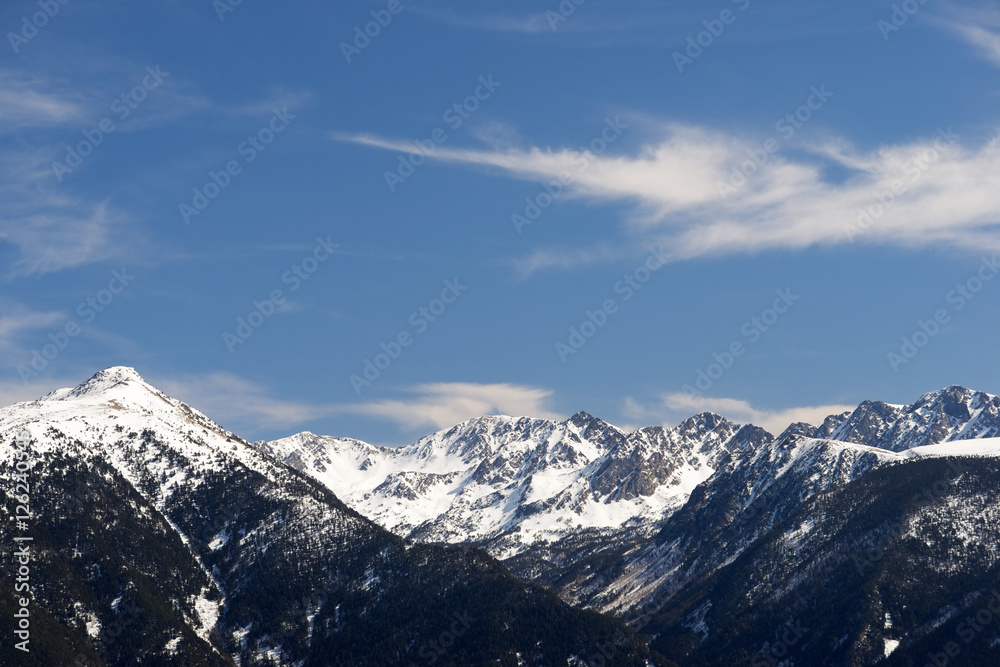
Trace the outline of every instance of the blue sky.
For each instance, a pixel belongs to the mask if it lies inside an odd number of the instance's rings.
[[[447,4],[430,0],[295,4],[194,0],[17,2],[0,7],[0,280],[0,403],[30,399],[112,365],[132,365],[150,381],[253,440],[305,430],[395,444],[486,412],[562,418],[582,409],[622,426],[671,423],[705,409],[775,429],[792,420],[812,421],[871,397],[901,403],[952,383],[1000,393],[995,345],[1000,294],[993,257],[1000,247],[1000,96],[1000,13],[990,4],[855,2],[528,2]]]

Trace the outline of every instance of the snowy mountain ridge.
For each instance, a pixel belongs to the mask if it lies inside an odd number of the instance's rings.
[[[485,553],[460,547],[425,546],[404,541],[344,505],[325,486],[255,448],[194,409],[147,384],[132,368],[115,367],[99,372],[76,388],[55,390],[42,399],[0,407],[0,480],[0,505],[9,516],[0,525],[0,541],[10,544],[12,535],[31,530],[32,664],[124,664],[257,665],[350,664],[367,667],[412,663],[453,624],[453,614],[464,613],[477,619],[439,664],[481,664],[500,655],[508,663],[520,654],[539,664],[567,663],[575,655],[594,655],[604,641],[631,666],[661,664],[620,623],[573,610],[546,591],[516,580]],[[30,490],[30,520],[13,522],[15,463],[27,454]],[[9,643],[0,649],[0,664],[23,664]],[[13,599],[13,579],[0,573],[4,599]],[[11,572],[12,554],[7,550],[1,572]],[[531,623],[537,616],[554,620],[546,624]]]
[[[725,598],[765,589],[775,600],[824,583],[823,569],[882,559],[856,547],[886,532],[879,510],[890,508],[906,531],[948,536],[956,543],[918,558],[917,567],[962,572],[963,557],[983,568],[997,559],[991,529],[996,486],[990,479],[1000,462],[1000,398],[952,386],[903,406],[866,401],[850,413],[829,416],[821,425],[793,424],[776,438],[762,429],[703,412],[672,428],[653,426],[628,432],[583,412],[563,421],[501,416],[474,418],[398,449],[304,433],[270,443],[249,443],[145,382],[133,369],[115,366],[74,388],[57,390],[39,399],[0,408],[0,436],[10,442],[26,427],[37,463],[36,530],[48,543],[38,562],[56,584],[39,586],[37,599],[80,648],[114,620],[122,596],[139,604],[158,625],[142,637],[149,659],[178,650],[212,665],[230,659],[248,666],[264,655],[288,665],[355,645],[345,640],[342,610],[353,606],[357,641],[385,640],[374,662],[407,651],[444,630],[423,625],[421,610],[443,591],[454,591],[454,604],[492,604],[501,599],[470,592],[496,586],[524,593],[527,610],[553,604],[508,576],[545,585],[569,603],[615,614],[646,634],[689,632],[690,623],[725,636],[728,629],[710,611]],[[981,466],[968,462],[931,512],[918,512],[895,501],[939,481],[952,456],[985,458]],[[770,568],[792,559],[808,559],[815,577],[796,574],[760,586]],[[891,545],[894,560],[935,543],[921,537]],[[382,622],[405,604],[414,623],[398,633]],[[517,630],[515,651],[537,646],[536,626],[529,623]],[[507,561],[502,568],[477,550],[418,542],[478,543]],[[729,592],[711,589],[716,577],[735,572],[744,579]],[[0,474],[13,469],[13,446],[0,453]],[[261,615],[258,600],[278,600],[274,615]],[[74,589],[63,588],[55,572],[73,572]],[[331,605],[308,602],[316,589],[331,597]],[[415,540],[404,543],[361,515]],[[490,633],[522,618],[510,611]],[[106,637],[99,649],[112,652],[125,648]],[[684,618],[672,619],[671,608],[691,604]],[[868,503],[875,511],[853,513],[854,503]],[[162,593],[146,587],[147,570]],[[868,650],[860,639],[850,650]]]
[[[850,459],[883,464],[923,455],[947,455],[940,443],[1000,436],[1000,397],[955,386],[924,395],[910,406],[864,401],[853,412],[830,416],[819,426],[792,424],[777,438],[754,426],[737,424],[711,413],[701,413],[672,428],[657,426],[626,432],[582,411],[562,422],[495,415],[472,419],[397,449],[374,446],[355,440],[304,433],[255,446],[321,481],[352,507],[400,535],[426,541],[481,543],[500,558],[510,558],[531,545],[557,540],[575,531],[628,529],[646,535],[687,501],[694,489],[728,466],[735,472],[745,465],[767,470],[760,483],[771,484],[801,459],[819,467]],[[992,441],[983,440],[977,451],[989,455],[997,451]],[[840,484],[856,477],[850,474],[836,479]]]
[[[256,471],[271,477],[277,466],[269,457],[263,456],[240,437],[224,429],[201,412],[149,385],[132,367],[112,367],[99,372],[78,387],[58,389],[35,401],[17,403],[0,409],[0,433],[9,430],[16,422],[36,436],[44,436],[57,429],[58,437],[38,437],[35,451],[50,451],[56,448],[80,448],[91,455],[104,455],[128,478],[136,479],[169,472],[170,466],[151,454],[140,460],[129,457],[135,447],[125,434],[160,429],[172,436],[170,444],[172,451],[182,453],[207,471],[225,467],[227,458],[232,458]],[[97,447],[97,443],[115,443],[119,446]],[[13,453],[4,449],[2,456],[7,460]]]
[[[534,541],[557,539],[568,531],[590,528],[633,527],[646,530],[667,513],[681,506],[693,489],[711,476],[722,459],[760,444],[735,424],[712,414],[697,415],[673,429],[653,427],[627,433],[584,412],[562,422],[494,415],[470,420],[398,449],[377,447],[356,441],[304,433],[270,443],[256,443],[261,449],[320,480],[353,507],[398,534],[429,541],[494,543],[496,554],[507,557]]]
[[[811,664],[855,664],[836,651],[865,655],[897,641],[894,657],[930,639],[927,622],[964,595],[968,572],[980,572],[985,583],[1000,564],[996,531],[996,491],[1000,473],[1000,398],[960,387],[947,387],[904,406],[865,401],[850,413],[829,416],[818,426],[794,423],[776,438],[762,429],[703,412],[672,428],[654,426],[627,432],[583,412],[563,421],[497,416],[476,418],[395,449],[304,432],[272,443],[249,443],[145,382],[133,369],[115,366],[74,388],[57,390],[40,399],[0,408],[0,437],[12,444],[26,428],[34,461],[32,510],[39,578],[34,594],[59,656],[108,656],[109,665],[133,648],[151,662],[179,651],[190,664],[310,664],[365,648],[371,665],[390,664],[444,633],[451,613],[427,614],[446,595],[448,611],[481,604],[483,622],[461,655],[485,655],[483,637],[503,637],[507,656],[536,652],[560,660],[596,650],[593,629],[614,634],[622,664],[654,664],[633,637],[597,616],[575,615],[555,599],[615,615],[654,640],[655,648],[687,665],[690,653],[719,651],[724,665],[748,645],[760,645],[790,600],[813,623],[830,625],[818,642],[864,631],[845,645],[809,646]],[[123,598],[150,623],[127,644],[100,630],[115,624]],[[907,588],[915,567],[917,583],[948,575],[948,600],[925,599],[912,619],[905,601],[922,599],[920,589]],[[882,605],[891,605],[895,626],[876,628],[866,619]],[[754,625],[734,624],[747,600],[759,597]],[[10,479],[16,446],[0,448],[0,476]],[[833,599],[852,605],[851,614],[828,613],[813,601]],[[502,566],[478,549],[421,543],[474,543],[507,560]],[[913,502],[914,493],[925,487],[937,494],[929,509]],[[875,580],[887,591],[885,600],[857,594]],[[568,620],[552,628],[529,621],[541,614]],[[0,521],[0,538],[9,539],[14,523]],[[414,539],[403,541],[375,524]],[[853,576],[847,588],[831,583]],[[726,647],[735,632],[742,645]]]
[[[134,369],[112,366],[77,387],[56,390],[34,402],[16,404],[0,411],[0,431],[12,420],[44,430],[55,424],[68,440],[91,444],[95,437],[122,445],[107,449],[111,462],[132,480],[165,479],[159,493],[170,493],[170,466],[150,455],[140,462],[129,454],[122,432],[141,432],[155,424],[174,435],[172,446],[205,470],[218,469],[229,456],[251,469],[273,478],[274,458],[315,478],[356,510],[399,535],[430,542],[481,543],[499,558],[510,558],[533,544],[552,542],[580,530],[624,530],[646,536],[688,500],[693,490],[722,469],[730,475],[746,466],[767,471],[756,484],[771,484],[801,458],[819,467],[871,453],[880,464],[921,456],[941,456],[960,452],[953,442],[975,439],[974,453],[993,456],[1000,433],[1000,397],[955,386],[922,395],[912,406],[865,401],[852,412],[828,417],[819,427],[793,423],[778,439],[752,425],[739,425],[709,412],[696,415],[673,427],[652,426],[627,432],[582,411],[563,421],[492,415],[471,419],[400,448],[379,447],[357,440],[304,433],[247,447],[242,439],[218,426],[204,414],[150,386]],[[19,406],[30,407],[30,418],[22,421]],[[53,444],[42,438],[39,447]]]

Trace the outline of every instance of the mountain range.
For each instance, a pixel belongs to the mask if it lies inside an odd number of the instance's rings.
[[[0,435],[7,444],[0,462],[7,512],[12,515],[19,432],[27,428],[32,469],[32,654],[0,648],[3,664],[63,664],[434,665],[919,665],[943,655],[949,665],[1000,663],[1000,607],[989,613],[1000,550],[997,500],[1000,478],[1000,397],[955,386],[926,394],[909,406],[867,401],[818,425],[792,424],[779,435],[703,412],[674,427],[652,426],[627,432],[582,411],[563,421],[504,416],[478,417],[396,449],[306,432],[271,442],[248,442],[147,384],[133,369],[115,366],[76,387],[0,409]],[[14,615],[14,555],[5,553],[0,613]],[[4,545],[21,533],[10,515],[0,526]]]

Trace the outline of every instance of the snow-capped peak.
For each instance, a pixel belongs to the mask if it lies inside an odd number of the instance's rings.
[[[163,395],[159,391],[145,381],[133,367],[115,366],[100,371],[84,382],[74,388],[68,388],[58,389],[41,398],[42,401],[62,401],[89,397],[120,398],[127,398],[150,393],[158,395]]]
[[[749,436],[734,437],[740,426],[706,412],[675,429],[652,427],[628,433],[584,411],[562,421],[495,415],[468,420],[397,449],[379,448],[355,441],[303,434],[269,443],[255,445],[323,482],[350,505],[399,534],[430,541],[490,541],[494,554],[507,556],[536,541],[556,538],[580,528],[617,529],[623,526],[652,530],[658,520],[682,505],[693,488],[710,476],[729,449],[754,449]]]
[[[861,443],[897,452],[914,447],[933,445],[949,441],[1000,436],[1000,397],[954,385],[943,389],[923,394],[914,404],[899,406],[877,401],[865,401],[828,434],[814,433],[814,437],[826,436],[830,439]]]
[[[0,408],[0,437],[10,437],[20,429],[27,429],[33,439],[35,452],[62,451],[98,457],[114,466],[130,481],[155,478],[157,485],[170,486],[171,473],[186,464],[200,470],[212,470],[238,462],[258,472],[269,474],[276,464],[236,435],[223,428],[199,411],[163,393],[145,381],[133,367],[115,366],[101,371],[76,387],[56,390],[34,402],[20,403]],[[12,457],[12,451],[2,451],[0,457]]]

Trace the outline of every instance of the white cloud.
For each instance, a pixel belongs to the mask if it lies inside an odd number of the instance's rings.
[[[748,401],[739,399],[702,397],[678,392],[661,395],[661,403],[651,407],[645,406],[629,396],[625,402],[625,415],[633,419],[659,419],[664,422],[675,424],[690,416],[704,412],[713,412],[733,421],[745,424],[750,423],[761,427],[774,435],[778,435],[792,423],[801,422],[818,425],[828,416],[854,410],[856,406],[841,405],[837,404],[788,408],[780,410],[761,410],[753,407]]]
[[[139,246],[133,235],[127,235],[119,224],[125,219],[107,201],[93,202],[73,194],[57,182],[51,166],[54,160],[62,158],[56,144],[63,131],[76,133],[88,123],[96,122],[93,112],[99,95],[82,87],[77,91],[71,83],[46,80],[0,69],[0,134],[17,133],[16,138],[7,138],[0,154],[0,232],[5,243],[16,247],[20,253],[7,270],[7,278],[51,273],[121,256],[127,248],[134,253]],[[37,139],[51,135],[53,139]]]
[[[632,154],[596,154],[567,149],[502,147],[478,149],[438,148],[432,158],[443,162],[489,168],[522,180],[549,180],[567,171],[573,178],[564,199],[572,196],[630,204],[634,209],[627,228],[637,238],[664,243],[676,259],[856,242],[888,244],[910,247],[949,244],[989,251],[1000,250],[1000,190],[994,186],[1000,177],[1000,137],[973,148],[966,147],[946,128],[921,140],[863,151],[841,141],[797,145],[797,157],[779,150],[741,186],[723,197],[719,187],[747,157],[747,150],[760,149],[763,142],[703,128],[673,124],[664,126],[658,136]],[[414,152],[413,145],[366,135],[336,138],[386,150]],[[858,225],[860,210],[879,210],[878,194],[892,194],[893,202],[863,230]],[[528,263],[561,265],[573,258],[532,257]],[[827,175],[831,168],[848,176],[833,178]]]
[[[76,200],[59,202],[55,207],[41,207],[25,217],[0,217],[0,224],[6,231],[6,241],[19,247],[20,256],[10,269],[10,276],[41,275],[123,256],[128,245],[134,253],[138,246],[126,242],[119,227],[124,220],[122,215],[113,211],[108,202],[88,204]]]
[[[362,415],[395,424],[403,429],[446,428],[468,419],[490,414],[502,414],[557,419],[562,417],[546,408],[552,392],[544,389],[508,384],[442,383],[418,385],[405,390],[413,398],[401,400],[386,400],[354,404],[319,404],[283,400],[273,397],[265,386],[226,372],[145,378],[151,385],[205,413],[208,417],[238,433],[261,429],[292,429],[316,420],[344,414]],[[57,388],[79,384],[79,378],[70,381],[40,380],[27,384],[20,382],[0,382],[0,405],[38,398]]]
[[[418,385],[407,390],[414,398],[406,400],[384,400],[338,407],[339,412],[363,415],[393,422],[405,429],[412,430],[427,427],[440,429],[449,427],[468,419],[490,414],[503,414],[558,419],[558,415],[547,409],[547,403],[553,392],[544,389],[508,384],[438,383]]]
[[[936,20],[938,24],[956,33],[977,49],[980,55],[995,64],[1000,66],[1000,9],[966,8],[952,10],[953,18]]]
[[[160,379],[150,382],[163,392],[188,404],[220,423],[234,423],[240,428],[286,428],[303,424],[313,420],[333,414],[333,406],[302,403],[273,398],[264,386],[225,372],[212,373]]]
[[[65,319],[65,315],[59,312],[51,311],[44,312],[31,310],[21,304],[6,298],[0,298],[0,333],[0,357],[6,365],[11,367],[18,363],[26,362],[28,353],[22,345],[22,339],[26,334],[51,327]],[[25,400],[38,397],[28,394],[17,400]]]
[[[971,43],[979,49],[983,56],[990,60],[995,64],[1000,65],[1000,33],[992,31],[977,25],[965,25],[958,28],[961,34]]]
[[[40,77],[14,69],[0,67],[0,167],[0,238],[19,249],[20,255],[7,270],[7,278],[47,274],[108,260],[136,263],[152,254],[136,225],[124,225],[133,221],[108,200],[98,201],[75,194],[70,183],[74,175],[62,175],[66,182],[59,181],[52,164],[66,161],[66,143],[80,139],[79,131],[94,127],[102,117],[117,117],[110,109],[112,103],[146,75],[146,69],[124,60],[96,61],[88,68],[75,62],[62,77]],[[164,79],[127,121],[115,121],[116,132],[133,131],[163,125],[196,112],[212,113],[224,119],[254,114],[263,123],[275,107],[297,107],[309,101],[310,92],[275,88],[258,101],[243,105],[219,104],[189,90],[189,85],[160,70]]]
[[[495,14],[478,17],[460,16],[453,11],[438,12],[430,9],[413,10],[428,17],[458,28],[469,29],[477,29],[501,32],[512,32],[533,34],[543,32],[553,32],[552,28],[545,14],[541,13],[520,17]]]
[[[274,108],[286,106],[297,108],[307,103],[311,97],[310,91],[272,88],[261,99],[243,104],[219,103],[196,91],[191,84],[159,66],[143,66],[127,59],[101,59],[64,64],[60,76],[43,76],[21,69],[0,67],[0,134],[7,134],[29,129],[49,129],[76,135],[79,131],[96,126],[102,117],[106,117],[114,122],[116,132],[137,130],[166,124],[194,113],[212,113],[223,118],[238,116],[268,116]],[[160,78],[127,120],[121,119],[111,105],[148,77],[150,71],[156,71]]]
[[[83,121],[86,113],[86,104],[80,98],[68,94],[55,83],[33,76],[23,75],[8,69],[0,68],[0,131],[5,133],[26,128],[48,127]]]
[[[277,87],[268,90],[267,95],[260,100],[247,104],[227,107],[217,106],[216,109],[223,112],[251,116],[269,116],[275,108],[281,109],[287,106],[292,114],[311,101],[312,92],[304,89],[296,90]]]
[[[4,341],[23,331],[30,331],[48,327],[63,319],[65,315],[55,312],[29,312],[23,311],[16,314],[6,314],[0,317],[0,341]]]
[[[608,246],[600,245],[595,247],[585,248],[542,248],[531,251],[527,256],[515,260],[513,264],[518,275],[522,278],[527,278],[536,271],[548,269],[566,269],[605,263],[633,257],[635,253],[632,248],[622,247],[615,248]]]
[[[488,414],[508,414],[547,418],[560,418],[545,407],[552,391],[510,384],[442,383],[417,385],[406,390],[413,398],[397,400],[385,400],[354,404],[315,404],[280,400],[271,396],[266,387],[231,374],[220,372],[158,379],[150,382],[169,395],[184,401],[221,423],[232,423],[241,428],[258,429],[291,428],[319,419],[346,414],[362,415],[395,424],[402,429],[447,428],[468,419]]]
[[[684,40],[686,36],[678,26],[691,21],[696,23],[704,17],[697,10],[684,15],[679,7],[667,8],[640,2],[625,9],[620,3],[606,7],[596,5],[580,6],[583,0],[572,3],[567,0],[563,4],[557,1],[542,7],[545,11],[515,15],[496,13],[472,16],[470,6],[462,6],[462,15],[451,9],[443,10],[416,6],[408,10],[444,24],[464,30],[478,30],[534,36],[540,39],[551,36],[573,33],[585,35],[589,46],[625,43],[633,45],[639,40],[660,45]]]

